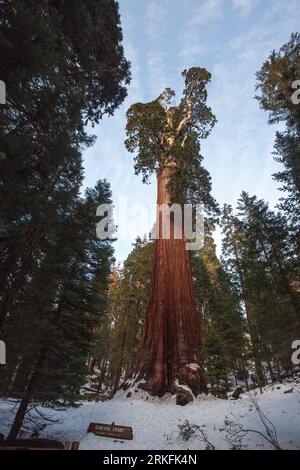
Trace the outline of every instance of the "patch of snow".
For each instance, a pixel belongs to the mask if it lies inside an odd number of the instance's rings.
[[[174,396],[168,395],[160,399],[149,395],[140,389],[129,398],[123,399],[127,391],[121,396],[116,395],[113,399],[102,402],[85,402],[77,408],[70,408],[59,411],[48,408],[37,407],[40,412],[56,422],[49,424],[39,436],[66,441],[80,441],[80,449],[128,450],[145,449],[151,450],[203,449],[205,444],[193,436],[186,442],[180,437],[178,425],[187,421],[201,427],[206,434],[209,441],[218,449],[230,449],[227,432],[226,421],[233,421],[241,423],[245,428],[258,430],[264,432],[264,428],[250,399],[254,395],[260,407],[276,428],[280,445],[284,449],[294,449],[300,447],[300,386],[299,378],[279,384],[266,385],[261,395],[258,389],[241,395],[241,399],[235,401],[215,398],[211,395],[197,398],[192,402],[183,407],[176,405]],[[90,422],[125,425],[133,428],[133,441],[124,441],[97,436],[86,432]],[[6,436],[16,411],[16,403],[12,400],[2,400],[0,404],[0,431]],[[259,435],[254,433],[249,433],[243,440],[243,448],[254,449],[271,449],[271,445]],[[26,431],[24,437],[30,436],[30,422],[26,421],[25,426]],[[32,410],[32,417],[37,417]],[[285,393],[292,388],[293,392]]]
[[[187,364],[186,367],[190,368],[191,370],[196,371],[201,368],[200,367],[197,363],[189,363],[191,364]]]
[[[188,392],[192,395],[193,398],[195,398],[195,397],[192,391],[188,385],[182,384],[179,383],[178,379],[176,379],[175,382],[175,386],[176,388],[180,388]]]

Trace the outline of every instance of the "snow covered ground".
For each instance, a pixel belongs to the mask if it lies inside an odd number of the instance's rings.
[[[265,386],[261,395],[258,390],[243,394],[239,400],[228,400],[216,399],[211,396],[199,399],[183,407],[176,405],[173,398],[155,399],[137,394],[129,398],[123,393],[108,401],[95,403],[85,403],[76,408],[59,411],[39,407],[38,410],[55,422],[48,422],[46,428],[40,432],[39,437],[46,437],[63,441],[80,441],[80,449],[130,450],[143,449],[160,450],[203,449],[210,445],[203,441],[203,436],[217,449],[230,449],[233,444],[238,447],[252,449],[272,449],[272,445],[262,436],[269,437],[251,398],[254,396],[260,409],[273,424],[276,430],[279,444],[282,449],[300,449],[300,378],[279,384]],[[86,431],[90,422],[125,425],[133,428],[134,439],[130,441],[123,441],[97,436]],[[12,401],[0,401],[0,432],[6,435],[14,414]],[[201,427],[185,441],[180,434],[178,426],[184,424],[186,420],[191,424]],[[263,435],[253,432],[233,434],[240,429],[239,425],[244,429],[249,429],[261,432]],[[32,425],[27,421],[27,432],[21,437],[30,436]]]

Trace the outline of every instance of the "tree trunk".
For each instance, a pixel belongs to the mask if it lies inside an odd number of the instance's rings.
[[[162,219],[161,214],[156,222],[158,237],[155,243],[154,259],[149,302],[147,309],[145,333],[141,355],[138,366],[136,382],[140,381],[139,387],[154,395],[161,396],[167,392],[176,393],[180,384],[189,386],[195,396],[203,392],[207,394],[207,383],[203,371],[203,363],[201,350],[202,344],[202,334],[199,317],[193,292],[191,266],[184,236],[180,239],[174,239],[174,218],[170,217],[170,239],[162,239]],[[158,176],[158,187],[157,204],[171,204],[171,199],[168,189],[168,185],[172,171],[171,167],[165,167]]]
[[[267,366],[270,376],[272,383],[275,379],[275,376],[272,366],[271,362],[268,358],[266,361],[267,362]]]
[[[108,359],[106,358],[101,365],[101,372],[99,376],[98,381],[96,393],[97,398],[99,396],[102,389],[102,387],[107,369],[107,367]]]
[[[13,441],[17,439],[18,435],[23,424],[24,419],[27,409],[29,405],[32,400],[39,377],[41,371],[43,367],[44,363],[46,359],[47,347],[41,352],[35,368],[29,379],[24,395],[18,409],[13,423],[9,433],[7,437],[7,440]]]
[[[244,299],[245,308],[246,312],[246,317],[248,325],[252,348],[255,367],[257,381],[262,394],[262,388],[265,384],[265,379],[262,366],[262,361],[260,352],[259,347],[260,342],[257,334],[252,324],[250,309],[250,302]]]
[[[128,317],[128,313],[126,313],[126,319],[124,331],[122,336],[122,340],[120,348],[120,356],[115,373],[113,386],[113,390],[112,394],[114,395],[117,391],[118,390],[121,378],[123,367],[124,358],[125,348],[127,340]]]

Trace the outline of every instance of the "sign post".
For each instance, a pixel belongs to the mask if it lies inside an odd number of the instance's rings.
[[[112,424],[90,423],[87,432],[91,432],[95,434],[100,436],[112,438],[132,440],[133,438],[133,432],[132,427],[116,425],[113,422]]]

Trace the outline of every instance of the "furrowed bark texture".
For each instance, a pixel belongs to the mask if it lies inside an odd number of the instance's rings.
[[[193,290],[189,253],[186,249],[186,238],[174,239],[174,221],[171,216],[170,228],[171,238],[167,239],[162,239],[162,220],[161,215],[156,222],[159,229],[159,237],[155,242],[154,260],[149,303],[147,309],[146,326],[142,352],[139,363],[137,380],[144,379],[138,386],[154,395],[162,396],[166,392],[176,393],[179,389],[178,385],[188,385],[195,396],[203,392],[207,394],[207,385],[203,370],[203,364],[201,352],[202,338],[202,333]],[[171,199],[167,187],[172,171],[169,167],[165,167],[158,176],[158,185],[157,204],[170,204]]]

